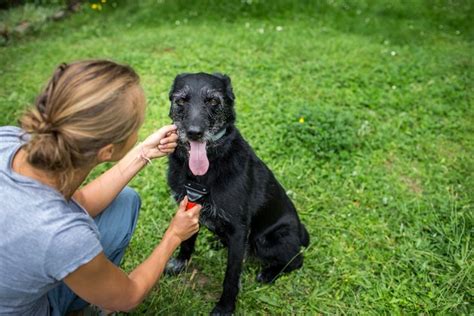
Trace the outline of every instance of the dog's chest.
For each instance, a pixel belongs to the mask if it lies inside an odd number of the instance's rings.
[[[206,202],[202,203],[203,207],[202,207],[199,220],[200,224],[204,226],[213,232],[219,235],[225,232],[225,230],[229,223],[231,223],[232,218],[231,214],[221,207],[213,202],[211,202],[212,198],[208,196]],[[172,195],[176,201],[181,201],[187,193],[184,192],[172,191]]]
[[[230,215],[222,208],[214,204],[210,203],[205,203],[201,211],[199,220],[201,225],[205,226],[210,230],[217,233],[224,228],[226,224],[230,222]]]

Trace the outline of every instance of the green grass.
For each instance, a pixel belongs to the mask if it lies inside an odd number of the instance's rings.
[[[311,235],[311,244],[305,251],[305,266],[300,270],[282,277],[273,286],[259,285],[254,279],[259,266],[250,259],[245,264],[237,309],[237,314],[473,314],[473,250],[472,246],[474,195],[473,28],[471,22],[474,7],[471,1],[262,1],[161,1],[107,4],[100,13],[87,8],[65,21],[49,24],[41,29],[0,48],[0,124],[13,124],[23,108],[31,102],[57,64],[76,59],[103,57],[131,64],[140,74],[148,97],[147,119],[140,133],[142,138],[155,129],[169,122],[167,93],[174,76],[180,72],[219,71],[231,75],[237,100],[238,126],[257,153],[269,166],[288,191]],[[136,310],[136,314],[197,314],[209,312],[220,294],[226,262],[225,250],[212,248],[212,235],[204,230],[198,239],[196,253],[186,274],[162,279],[158,289]],[[145,259],[159,241],[175,209],[165,181],[166,163],[164,158],[143,170],[131,184],[142,196],[143,206],[138,228],[124,261],[124,269],[128,271]]]

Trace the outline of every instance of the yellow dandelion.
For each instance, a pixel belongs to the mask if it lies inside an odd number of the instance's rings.
[[[299,123],[303,124],[305,121],[304,117],[300,117],[299,119]]]
[[[94,10],[95,10],[99,7],[98,6],[96,3],[92,3],[94,4],[91,4],[91,8]]]
[[[106,2],[106,0],[101,0],[101,2],[105,4]]]

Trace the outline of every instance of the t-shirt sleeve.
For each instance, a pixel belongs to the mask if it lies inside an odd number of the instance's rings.
[[[0,142],[1,146],[14,143],[19,143],[23,140],[24,142],[29,136],[25,132],[18,127],[12,126],[4,126],[0,127]]]
[[[103,250],[98,235],[86,221],[77,220],[69,225],[64,225],[64,227],[52,237],[46,252],[45,263],[45,270],[46,274],[57,281],[61,280],[76,269],[92,260]]]

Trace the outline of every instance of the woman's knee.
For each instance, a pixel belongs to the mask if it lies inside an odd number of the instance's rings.
[[[127,186],[117,195],[117,196],[106,210],[111,209],[112,217],[122,225],[116,225],[127,231],[131,234],[135,229],[138,218],[141,205],[141,199],[138,193],[133,189]],[[112,214],[114,213],[120,213],[118,214]]]
[[[135,190],[130,187],[126,186],[119,194],[116,198],[121,203],[128,206],[131,210],[132,220],[133,223],[136,223],[136,219],[138,218],[139,212],[141,205],[141,199],[139,195]]]
[[[102,214],[95,219],[101,235],[101,240],[102,246],[107,257],[113,261],[115,261],[115,256],[121,258],[123,254],[119,255],[120,252],[124,252],[130,241],[133,233],[136,227],[137,222],[141,205],[141,199],[136,191],[129,187],[125,187],[102,213]]]

